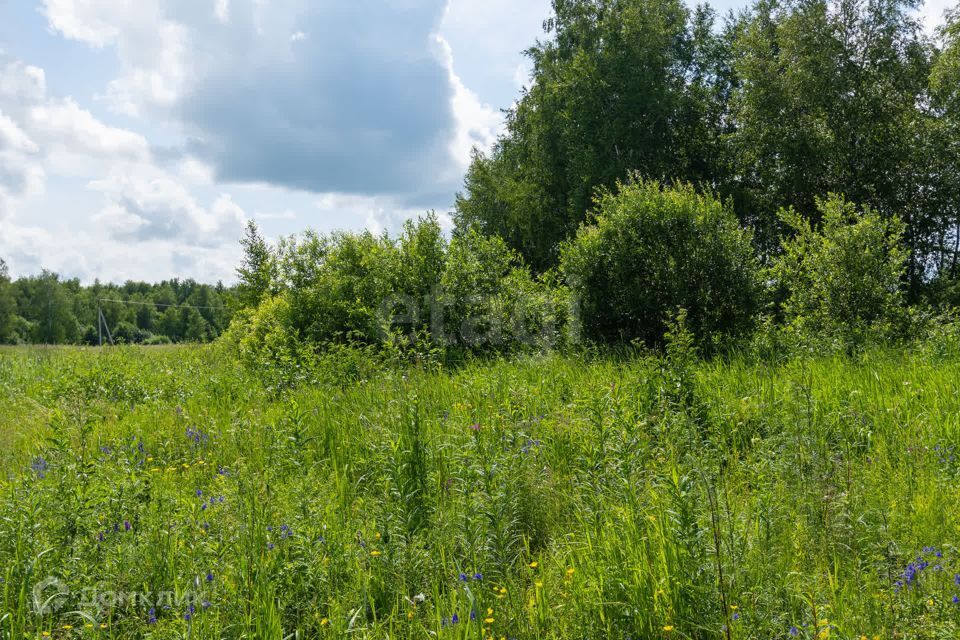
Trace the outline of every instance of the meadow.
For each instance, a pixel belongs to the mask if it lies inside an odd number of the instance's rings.
[[[946,333],[919,348],[871,349],[857,356],[696,359],[680,354],[546,355],[470,361],[456,366],[382,366],[363,372],[340,370],[293,387],[272,387],[221,347],[18,348],[0,351],[0,637],[7,638],[588,638],[955,638],[960,631],[960,463],[960,337]]]

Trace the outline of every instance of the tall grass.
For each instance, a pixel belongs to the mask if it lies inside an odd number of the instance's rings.
[[[692,363],[680,355],[590,359],[555,356],[469,363],[454,371],[399,368],[287,390],[271,388],[216,348],[3,351],[0,361],[0,637],[199,638],[501,638],[954,638],[960,630],[958,537],[960,533],[960,428],[960,350],[943,343],[923,352],[877,350],[851,358],[797,358],[774,364],[738,359]]]

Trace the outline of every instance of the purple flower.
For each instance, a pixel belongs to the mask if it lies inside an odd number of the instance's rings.
[[[458,616],[455,612],[452,616],[450,621],[452,625],[455,625],[459,623],[459,618]]]
[[[131,531],[132,527],[131,523],[127,520],[125,520],[124,523],[124,530],[127,532]]]
[[[151,608],[148,613],[148,624],[153,625],[157,623],[156,612],[154,608]]]
[[[207,575],[206,576],[206,581],[208,582],[212,582],[214,581],[214,577],[211,571],[208,571]]]
[[[799,635],[799,631],[797,627],[796,626],[792,626],[789,630],[789,634],[794,637],[798,636]]]
[[[462,582],[466,582],[470,579],[469,578],[466,573],[461,572],[459,575],[459,580]]]
[[[39,479],[44,479],[49,468],[48,462],[42,457],[38,457],[31,463],[31,468]]]

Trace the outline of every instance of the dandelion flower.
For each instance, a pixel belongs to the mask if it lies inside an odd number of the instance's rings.
[[[668,633],[673,631],[675,626],[671,625],[666,625],[662,627],[663,631]]]
[[[378,550],[373,550],[370,555],[373,557],[378,557],[382,555],[380,551]]]

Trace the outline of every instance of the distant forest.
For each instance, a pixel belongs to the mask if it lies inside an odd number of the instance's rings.
[[[0,259],[0,344],[98,344],[100,337],[98,326],[98,309],[102,310],[106,325],[115,342],[131,344],[155,344],[211,341],[220,335],[230,322],[233,291],[221,284],[213,285],[200,284],[192,280],[170,280],[154,284],[131,282],[120,285],[95,283],[85,287],[76,279],[62,280],[57,274],[45,271],[39,275],[10,280],[5,263]],[[106,344],[108,338],[105,330],[102,337]]]

